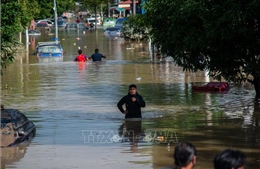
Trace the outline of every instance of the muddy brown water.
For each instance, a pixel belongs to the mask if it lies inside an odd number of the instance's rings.
[[[18,109],[25,113],[29,119],[33,121],[37,128],[37,135],[31,141],[15,147],[7,148],[1,148],[1,156],[2,168],[38,169],[95,168],[160,168],[170,166],[174,163],[172,156],[175,144],[182,141],[192,142],[198,150],[198,160],[196,168],[213,168],[212,161],[216,153],[228,148],[238,149],[246,153],[248,158],[246,168],[255,169],[260,169],[260,129],[259,125],[260,115],[259,104],[254,104],[253,99],[255,94],[253,86],[248,84],[240,85],[231,83],[231,90],[227,93],[209,93],[192,91],[192,82],[201,84],[210,80],[204,72],[194,73],[187,73],[170,61],[152,62],[149,56],[149,48],[147,42],[127,42],[120,38],[104,36],[102,30],[95,31],[91,30],[59,30],[59,39],[66,53],[63,60],[53,60],[47,59],[39,61],[33,54],[38,41],[47,41],[54,36],[53,33],[44,32],[41,36],[36,37],[30,36],[29,53],[21,52],[14,63],[5,70],[1,80],[1,101],[6,107]],[[139,93],[144,97],[147,106],[142,109],[143,117],[142,121],[125,122],[124,117],[118,110],[116,106],[119,99],[127,93],[127,88],[130,83],[137,84]],[[93,53],[95,48],[99,48],[101,52],[108,57],[99,63],[88,62],[81,64],[72,62],[76,55],[78,47],[82,48],[84,53],[89,56]],[[133,137],[133,132],[138,133],[138,137]]]

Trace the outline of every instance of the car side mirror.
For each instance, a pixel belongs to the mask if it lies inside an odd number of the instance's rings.
[[[18,136],[24,136],[25,135],[24,131],[18,131]]]

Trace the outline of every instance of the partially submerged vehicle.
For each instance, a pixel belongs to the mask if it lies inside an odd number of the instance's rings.
[[[104,31],[106,28],[113,27],[115,26],[116,20],[114,18],[104,18],[102,24]]]
[[[51,44],[53,45],[48,45],[42,46],[37,55],[38,58],[53,57],[63,57],[63,51],[60,45],[58,44]]]
[[[36,48],[36,54],[38,58],[55,57],[63,57],[64,54],[63,49],[59,41],[55,42],[57,41],[50,41],[48,42],[38,42],[38,44]]]
[[[7,109],[1,108],[1,147],[8,147],[30,140],[35,136],[36,132],[36,128],[35,126],[23,113],[16,109]]]
[[[42,29],[50,31],[51,29],[51,28],[47,22],[45,22],[41,21],[43,22],[38,22],[36,25],[37,29]]]
[[[28,30],[28,35],[36,36],[41,35],[41,32],[38,30]]]
[[[57,23],[58,28],[65,28],[67,24],[67,22],[63,20],[58,20]]]
[[[109,27],[111,28],[107,28],[104,30],[104,34],[106,35],[113,36],[121,36],[121,29],[118,27]]]
[[[97,25],[101,25],[100,19],[99,21],[97,18],[97,20],[94,18],[87,18],[86,21],[88,24],[93,24],[94,26],[97,22]]]
[[[196,91],[214,92],[227,92],[230,88],[228,83],[226,82],[210,82],[205,85],[201,86],[192,86],[192,89]]]
[[[122,28],[124,23],[127,19],[128,18],[119,18],[116,20],[115,27],[117,27]]]
[[[65,27],[65,29],[70,30],[84,29],[88,29],[87,28],[84,23],[67,23]]]

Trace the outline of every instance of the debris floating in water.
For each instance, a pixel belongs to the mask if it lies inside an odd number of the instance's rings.
[[[74,43],[74,47],[76,44],[77,43]]]
[[[141,79],[141,77],[137,77],[136,80],[140,81]]]

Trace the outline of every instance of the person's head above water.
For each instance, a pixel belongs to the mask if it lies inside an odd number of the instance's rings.
[[[95,53],[98,53],[99,51],[99,49],[95,49]]]
[[[190,143],[186,142],[179,142],[175,147],[174,155],[173,155],[175,162],[175,168],[178,169],[190,169],[194,167],[196,163],[196,150],[194,146]]]
[[[214,161],[214,169],[244,169],[244,166],[246,162],[246,156],[243,152],[235,150],[230,149],[226,149],[215,156]]]
[[[78,54],[82,54],[82,50],[80,48],[78,51]]]

